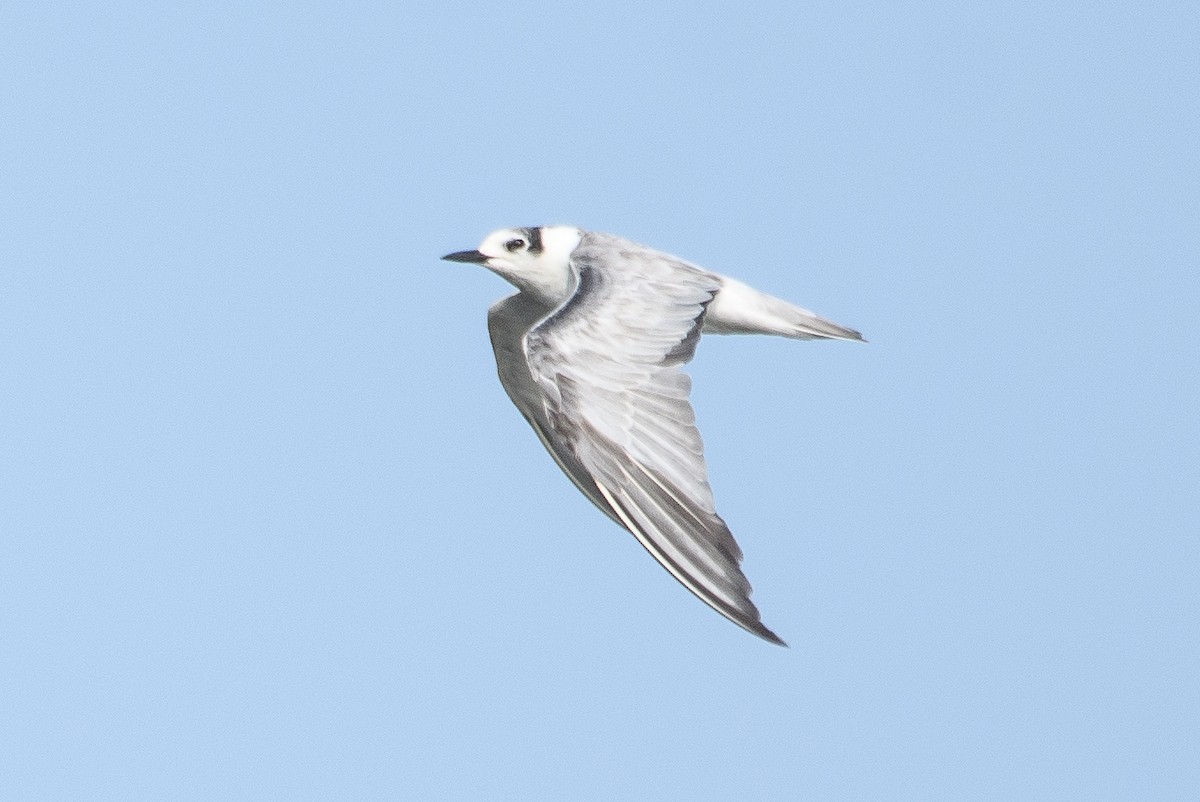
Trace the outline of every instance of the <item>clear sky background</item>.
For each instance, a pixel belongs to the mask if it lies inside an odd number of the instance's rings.
[[[1039,3],[493,4],[5,3],[0,15],[0,789],[2,798],[1193,799],[1200,784],[1200,425],[1200,14],[1191,3]],[[622,234],[747,281],[864,331],[870,345],[705,337],[691,366],[718,505],[740,540],[764,620],[792,645],[782,650],[751,637],[698,602],[567,483],[498,387],[485,327],[486,307],[510,288],[485,270],[437,260],[499,227],[562,222]]]

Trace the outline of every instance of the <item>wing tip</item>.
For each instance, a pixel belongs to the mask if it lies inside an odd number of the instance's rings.
[[[835,331],[831,333],[822,335],[827,339],[835,339],[847,341],[867,343],[869,342],[859,331],[846,327],[839,326],[834,324]]]
[[[784,648],[791,648],[788,644],[774,632],[759,621],[755,622],[747,622],[741,625],[748,631],[766,641],[772,644],[780,646]]]

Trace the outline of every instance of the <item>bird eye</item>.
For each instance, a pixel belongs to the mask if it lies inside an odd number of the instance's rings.
[[[506,242],[504,247],[510,252],[514,252],[524,248],[526,244],[525,240],[517,238],[518,239],[512,239]]]

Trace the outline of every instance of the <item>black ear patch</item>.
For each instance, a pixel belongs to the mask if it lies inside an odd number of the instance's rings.
[[[520,229],[526,236],[528,244],[528,253],[539,254],[543,251],[542,233],[540,227],[528,227]]]

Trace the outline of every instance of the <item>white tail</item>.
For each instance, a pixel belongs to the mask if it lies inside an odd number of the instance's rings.
[[[768,334],[800,339],[831,339],[864,340],[859,332],[824,319],[810,311],[793,305],[783,300],[763,293],[743,283],[727,277],[722,277],[722,286],[708,307],[704,323],[704,331],[721,334]]]

